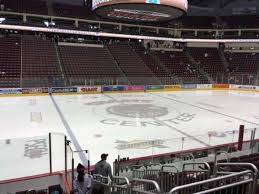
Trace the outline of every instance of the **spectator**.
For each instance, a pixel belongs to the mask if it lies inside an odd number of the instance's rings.
[[[77,194],[86,194],[90,193],[91,188],[92,184],[92,179],[90,175],[85,175],[84,170],[85,172],[85,167],[81,164],[79,163],[77,167],[77,173],[78,173],[77,177],[74,181],[74,189],[72,193]]]
[[[101,159],[97,164],[96,162],[95,169],[95,174],[98,174],[103,176],[108,177],[112,180],[113,178],[111,170],[111,166],[110,165],[108,162],[106,162],[108,154],[103,154],[101,155]]]
[[[106,162],[108,154],[103,154],[101,155],[101,159],[100,161],[96,163],[95,168],[95,174],[100,175],[106,177],[107,177],[107,182],[102,182],[105,184],[109,183],[108,182],[108,178],[110,178],[112,181],[113,179],[112,173],[111,171],[111,167],[109,163],[107,162]],[[94,186],[92,194],[98,193],[99,194],[109,194],[110,192],[110,187],[108,186],[104,186],[99,184]]]
[[[80,162],[77,167],[77,173],[79,174],[80,173],[84,173],[85,169],[85,168]]]
[[[0,0],[0,10],[2,11],[6,10],[5,9],[4,1],[2,0]]]
[[[0,4],[0,10],[3,11],[5,10],[5,8],[4,4]]]
[[[92,180],[90,175],[86,175],[86,177],[84,173],[79,173],[76,180],[74,180],[74,188],[73,193],[76,194],[86,194],[90,193],[91,188],[92,184]]]

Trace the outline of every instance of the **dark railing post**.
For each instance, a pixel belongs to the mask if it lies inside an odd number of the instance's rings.
[[[72,192],[74,189],[74,180],[73,182],[74,178],[74,159],[72,156],[72,173],[71,177],[72,175],[71,179],[72,183],[71,182],[72,188]]]
[[[49,133],[49,161],[50,173],[52,173],[52,146],[51,137],[51,133]]]
[[[89,150],[85,150],[85,153],[88,154],[87,161],[88,169],[87,172],[89,176],[90,174],[90,158],[89,153],[90,155]]]
[[[67,136],[64,136],[64,142],[65,150],[64,148],[65,152],[64,155],[65,153],[65,176],[67,181]]]
[[[117,176],[119,176],[120,172],[120,155],[118,155],[118,159],[117,172]]]

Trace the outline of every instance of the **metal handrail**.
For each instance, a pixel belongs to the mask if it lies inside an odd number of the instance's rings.
[[[161,171],[164,171],[164,168],[172,168],[176,169],[176,173],[180,172],[179,171],[178,169],[175,165],[169,164],[171,165],[162,165]]]
[[[134,168],[132,169],[134,170],[136,168],[146,167],[143,165],[131,165],[130,167]],[[138,170],[137,168],[136,170]]]
[[[214,161],[216,165],[217,163],[217,156],[221,154],[223,154],[227,157],[226,158],[228,164],[230,159],[228,152],[224,151],[217,151],[215,154]]]
[[[214,163],[213,174],[215,175],[217,170],[216,169],[216,165],[218,164],[217,159],[218,155],[223,154],[225,155],[227,159],[227,163],[229,163],[230,159],[229,158],[229,154],[225,151],[217,151],[215,154],[214,159]]]
[[[251,167],[254,171],[255,176],[257,177],[258,175],[258,170],[256,166],[254,164],[250,163],[217,163],[216,167],[221,166],[236,166],[247,167]]]
[[[109,186],[110,185],[109,178],[101,175],[99,174],[94,174],[93,176],[94,182],[104,185]]]
[[[162,194],[159,186],[157,182],[152,180],[142,179],[138,179],[134,178],[132,181],[132,185],[134,182],[143,183],[149,183],[154,185],[156,189],[157,193],[156,191],[156,194]],[[132,191],[133,191],[141,193],[149,194],[153,194],[153,192],[144,191],[139,189],[133,188],[132,187]]]
[[[193,154],[191,153],[182,153],[184,154],[180,154],[181,159],[183,162],[183,157],[186,156],[190,156],[192,161],[195,162],[195,158]]]
[[[149,163],[144,165],[147,170],[147,167],[158,166],[159,166],[161,170],[162,166],[161,163]]]
[[[222,189],[226,189],[231,187],[236,186],[243,184],[245,184],[251,182],[252,182],[253,178],[252,180],[250,179],[242,181],[239,182],[226,185],[217,187],[215,188],[204,191],[201,191],[195,194],[207,194],[209,193],[218,191]]]
[[[215,169],[217,173],[218,171],[218,167],[221,166],[239,166],[243,167],[252,168],[253,170],[254,175],[255,179],[254,177],[253,188],[253,192],[256,193],[256,189],[258,174],[258,170],[256,166],[254,164],[250,163],[217,163],[216,167]]]
[[[185,170],[185,166],[189,165],[193,165],[193,169],[194,169],[194,165],[201,165],[202,164],[206,166],[207,170],[202,170],[204,171],[208,171],[209,172],[209,176],[211,171],[210,165],[206,162],[189,162],[191,163],[187,162],[189,163],[184,163],[183,166],[183,172]]]
[[[130,187],[130,183],[128,178],[126,177],[117,176],[113,176],[112,188],[113,187],[118,188],[122,188],[126,189]],[[115,184],[114,183],[116,179],[119,180],[123,180],[126,184],[121,185]]]
[[[249,174],[253,174],[254,173],[250,170],[246,170],[246,171],[239,172],[228,175],[222,177],[218,177],[210,179],[204,180],[205,181],[196,182],[180,186],[176,187],[170,190],[169,194],[173,194],[175,192],[180,190],[181,189],[188,188],[194,186],[196,186],[208,183],[215,181],[221,180],[224,179],[230,178],[241,175],[245,175],[251,173]],[[250,180],[253,181],[253,179]],[[239,183],[241,183],[240,181]]]
[[[168,168],[166,167],[176,169],[176,183],[177,187],[179,184],[179,180],[180,182],[179,177],[179,172],[178,168],[174,165],[170,164],[172,165],[163,165],[161,169],[161,172],[167,172],[163,170],[165,169],[163,168]]]

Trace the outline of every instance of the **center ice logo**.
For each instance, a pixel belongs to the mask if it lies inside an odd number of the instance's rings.
[[[92,112],[99,116],[106,119],[101,119],[100,122],[105,125],[117,125],[127,127],[151,127],[157,126],[155,127],[170,125],[176,125],[188,122],[194,119],[195,115],[196,114],[182,113],[175,108],[171,106],[166,107],[157,103],[152,100],[134,99],[126,100],[128,99],[116,100],[111,99],[106,101],[98,101],[85,103],[86,106],[93,105]]]
[[[168,109],[165,107],[156,106],[151,104],[121,104],[117,105],[111,106],[106,109],[108,113],[120,116],[134,118],[151,118],[163,116],[168,114]]]

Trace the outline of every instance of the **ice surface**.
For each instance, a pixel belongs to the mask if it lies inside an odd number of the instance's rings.
[[[102,153],[109,153],[108,161],[112,163],[117,158],[118,154],[122,157],[128,157],[132,158],[177,151],[188,149],[204,147],[237,141],[239,125],[244,124],[246,129],[244,140],[250,139],[250,129],[259,127],[259,93],[251,92],[225,91],[178,91],[180,92],[107,94],[76,95],[52,96],[57,105],[60,113],[57,110],[49,96],[0,98],[1,110],[0,108],[1,126],[1,132],[0,139],[5,140],[7,139],[29,137],[45,135],[49,132],[65,133],[73,142],[73,149],[86,149],[90,150],[90,160],[93,165],[99,160]],[[66,121],[67,125],[64,125],[61,117]],[[60,157],[63,157],[64,153],[60,153]],[[255,137],[259,137],[258,131]],[[14,154],[10,150],[8,154]],[[24,149],[21,145],[19,149]]]

